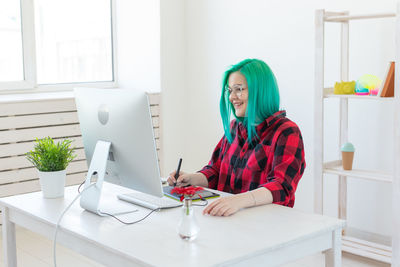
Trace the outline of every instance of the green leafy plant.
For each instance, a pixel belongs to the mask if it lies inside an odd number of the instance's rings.
[[[27,159],[40,171],[47,172],[54,171],[58,171],[65,170],[68,165],[76,156],[74,153],[75,148],[71,148],[72,141],[67,139],[61,141],[56,144],[52,138],[48,137],[41,139],[36,139],[36,143],[34,149],[26,154]]]

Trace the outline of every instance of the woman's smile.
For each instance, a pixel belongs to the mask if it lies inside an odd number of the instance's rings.
[[[243,103],[244,102],[233,102],[233,104],[235,108],[236,109],[241,107]]]

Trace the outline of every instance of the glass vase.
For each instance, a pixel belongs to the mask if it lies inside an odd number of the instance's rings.
[[[184,204],[182,207],[182,214],[181,219],[178,225],[178,233],[181,238],[186,241],[191,241],[195,239],[196,238],[199,231],[199,227],[196,221],[192,204],[192,200],[190,199],[184,199]]]

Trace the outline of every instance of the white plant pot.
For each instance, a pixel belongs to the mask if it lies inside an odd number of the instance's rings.
[[[66,175],[66,169],[61,171],[49,172],[45,172],[39,171],[39,180],[43,194],[44,198],[56,198],[63,197],[64,195],[64,191]]]

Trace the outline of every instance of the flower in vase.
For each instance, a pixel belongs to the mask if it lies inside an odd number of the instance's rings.
[[[175,193],[179,195],[180,195],[180,201],[182,201],[184,199],[192,199],[193,196],[196,195],[196,191],[197,192],[205,189],[201,187],[187,186],[189,187],[176,187],[171,190],[171,193]],[[202,198],[200,195],[198,196],[201,198]]]
[[[184,198],[185,200],[184,206],[186,210],[186,214],[189,215],[189,211],[191,207],[191,201],[193,196],[197,194],[195,193],[204,189],[201,187],[188,186],[186,187],[176,187],[171,190],[171,193],[175,193],[179,195],[180,195],[180,201],[183,201]],[[199,195],[200,199],[204,199]]]
[[[182,216],[179,223],[177,228],[179,235],[183,240],[187,241],[191,241],[195,239],[199,231],[199,227],[195,219],[194,212],[192,205],[192,200],[193,196],[197,194],[201,199],[203,199],[198,192],[204,189],[201,187],[187,186],[189,187],[176,187],[171,190],[171,193],[175,193],[180,196],[180,201],[185,200],[182,209]]]

